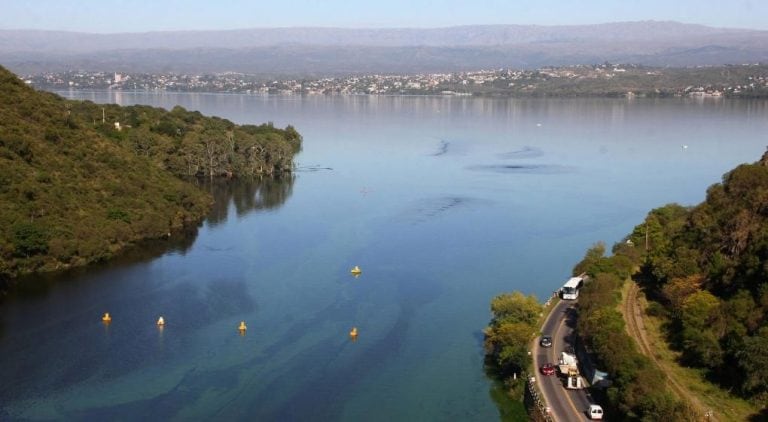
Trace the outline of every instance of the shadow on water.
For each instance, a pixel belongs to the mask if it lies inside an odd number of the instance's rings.
[[[45,297],[54,286],[63,281],[72,283],[84,279],[84,275],[97,275],[101,272],[114,270],[149,261],[165,254],[176,254],[185,255],[196,240],[199,228],[194,225],[165,239],[154,239],[141,241],[126,249],[120,254],[108,260],[81,267],[54,272],[24,276],[14,279],[0,279],[0,303],[6,300],[27,300]],[[206,219],[211,226],[220,224],[226,221],[230,205],[234,206],[237,216],[243,216],[253,212],[277,209],[285,203],[292,193],[295,176],[285,175],[280,177],[229,180],[223,179],[195,181],[203,189],[207,190],[214,198],[214,203]]]
[[[521,396],[517,399],[510,396],[510,390],[498,375],[499,369],[493,361],[484,357],[483,369],[486,376],[491,382],[489,388],[489,397],[499,410],[499,420],[506,422],[520,422],[530,420]]]
[[[138,242],[124,250],[119,254],[108,260],[98,262],[82,267],[78,267],[60,271],[22,276],[12,280],[8,284],[9,289],[6,296],[8,300],[30,300],[45,297],[53,287],[62,282],[81,280],[84,275],[97,275],[102,272],[110,271],[148,261],[164,254],[178,253],[182,255],[186,253],[195,241],[198,231],[197,227],[189,227],[165,239],[151,239]]]

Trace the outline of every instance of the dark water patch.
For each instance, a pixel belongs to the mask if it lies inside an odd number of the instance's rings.
[[[156,294],[152,297],[163,296],[152,308],[163,309],[169,322],[183,322],[185,330],[195,330],[216,322],[238,315],[251,313],[257,311],[257,304],[255,300],[248,292],[247,284],[241,280],[217,280],[206,283],[202,288],[190,283],[178,284],[164,294]]]
[[[235,249],[233,248],[235,247],[227,247],[223,248],[212,246],[207,245],[203,245],[203,248],[208,251],[213,252],[229,252]]]
[[[3,300],[8,293],[11,287],[12,283],[11,279],[8,275],[0,273],[0,304],[2,304]]]
[[[298,167],[293,171],[298,172],[310,172],[329,171],[333,171],[333,168],[329,167],[325,167],[320,165],[309,165],[305,166],[300,166]]]
[[[472,333],[472,336],[474,340],[478,347],[478,350],[482,352],[483,350],[484,345],[485,341],[485,334],[483,330],[477,330]]]
[[[339,365],[338,359],[331,359],[325,363],[308,359],[302,359],[303,364],[293,368],[286,376],[296,379],[304,379],[301,389],[277,408],[263,414],[255,406],[252,415],[257,415],[265,420],[338,420],[345,405],[340,400],[354,395],[344,391],[354,391],[356,385],[360,379],[365,379],[369,373],[375,373],[390,360],[395,359],[406,340],[406,336],[415,313],[423,306],[433,301],[442,291],[439,281],[426,274],[422,274],[394,272],[380,282],[396,283],[397,287],[396,303],[401,307],[396,319],[386,333],[371,344],[367,344],[360,340],[355,343],[347,343],[338,350],[339,355],[346,347],[365,347],[365,353],[361,353]],[[310,349],[302,353],[310,356],[320,353]],[[316,376],[306,377],[312,372]],[[285,381],[274,381],[278,384]],[[273,390],[271,386],[267,391]]]
[[[448,153],[450,142],[444,140],[440,140],[437,150],[433,153],[429,155],[436,157],[444,155]]]
[[[570,166],[555,165],[537,164],[496,164],[492,165],[474,165],[465,167],[467,170],[509,174],[563,174],[575,172],[575,168]]]
[[[464,208],[478,204],[480,200],[474,198],[459,196],[446,196],[444,197],[423,199],[417,202],[409,209],[402,214],[404,219],[415,224],[422,223],[437,218],[446,213]]]
[[[13,279],[9,279],[4,299],[10,302],[18,300],[23,301],[32,301],[41,299],[47,296],[54,288],[61,287],[65,284],[72,288],[77,288],[80,283],[88,284],[99,278],[117,270],[130,268],[137,264],[149,261],[165,254],[175,254],[185,255],[197,238],[198,230],[196,226],[191,226],[173,234],[169,238],[143,240],[129,246],[117,255],[107,260],[93,263],[85,266],[45,273],[24,275]]]
[[[195,403],[202,399],[206,393],[217,390],[225,391],[237,388],[240,374],[247,370],[248,362],[223,369],[204,371],[193,369],[185,374],[176,386],[167,392],[152,398],[140,400],[119,404],[68,412],[65,415],[67,420],[81,420],[85,421],[96,420],[170,420],[177,416],[191,403]]]
[[[524,146],[523,148],[517,150],[504,153],[498,155],[499,158],[504,159],[521,159],[536,158],[544,155],[543,151],[540,148],[528,146]]]
[[[113,322],[108,326],[103,325],[99,319],[98,311],[89,309],[69,314],[66,318],[46,322],[43,328],[14,338],[14,348],[27,351],[25,357],[12,366],[3,368],[1,373],[17,382],[13,385],[0,386],[0,401],[27,400],[37,398],[37,384],[44,380],[47,391],[58,391],[91,379],[107,382],[121,378],[147,366],[172,364],[175,358],[184,354],[189,346],[189,338],[183,334],[194,331],[204,326],[239,314],[256,312],[256,302],[248,293],[245,282],[220,280],[201,286],[183,283],[166,290],[144,291],[126,283],[118,287],[122,293],[104,304],[113,316]],[[66,343],[82,345],[74,348],[59,344],[55,336],[50,339],[44,334],[48,332],[68,332]],[[154,323],[161,311],[166,321],[165,332],[160,332]],[[158,336],[162,336],[163,353],[158,353]],[[41,398],[46,392],[40,391]]]

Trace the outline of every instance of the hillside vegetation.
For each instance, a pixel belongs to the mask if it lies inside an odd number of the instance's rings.
[[[47,271],[81,265],[108,258],[131,243],[142,239],[163,237],[186,227],[195,227],[209,209],[213,198],[195,186],[196,179],[181,176],[235,176],[272,175],[292,170],[292,156],[300,149],[301,137],[293,128],[277,129],[270,124],[258,126],[238,126],[224,119],[207,117],[177,107],[170,111],[142,106],[123,107],[65,100],[53,94],[35,91],[0,66],[0,279],[36,271]]]
[[[621,313],[618,309],[623,281],[639,266],[641,271],[634,276],[643,284],[651,302],[649,312],[664,320],[667,340],[674,349],[680,352],[680,365],[698,368],[706,373],[707,378],[723,388],[752,402],[763,413],[754,416],[756,421],[768,415],[768,152],[757,163],[741,165],[723,176],[722,182],[709,187],[705,202],[693,207],[671,204],[651,211],[643,223],[637,226],[624,242],[616,245],[610,258],[604,256],[605,248],[600,244],[588,251],[583,261],[576,266],[573,273],[588,272],[593,281],[583,288],[579,304],[578,332],[601,366],[611,374],[615,383],[607,391],[606,401],[613,411],[627,419],[658,420],[674,415],[673,420],[697,420],[703,416],[688,404],[679,402],[664,388],[665,375],[637,350],[635,342],[627,335]]]
[[[709,188],[705,202],[693,208],[686,208],[673,204],[651,211],[643,225],[637,226],[631,236],[633,243],[642,244],[648,237],[647,268],[649,287],[660,304],[656,312],[668,316],[668,337],[673,346],[682,352],[683,365],[704,368],[710,378],[726,388],[752,400],[764,409],[768,402],[768,152],[757,163],[741,165],[725,175],[722,182]]]
[[[618,416],[618,420],[658,421],[667,419],[677,421],[696,421],[704,417],[689,404],[678,400],[666,387],[666,375],[638,350],[636,343],[627,332],[624,319],[618,307],[621,300],[621,287],[641,259],[634,245],[623,243],[614,247],[612,257],[604,256],[605,246],[600,243],[588,250],[584,259],[574,269],[574,274],[585,272],[590,275],[590,280],[581,291],[578,306],[577,333],[586,347],[592,354],[599,368],[608,372],[613,384],[602,393],[595,390],[594,394],[607,409],[607,414]]]

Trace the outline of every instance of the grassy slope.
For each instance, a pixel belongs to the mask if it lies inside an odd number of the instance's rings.
[[[715,417],[719,420],[735,421],[740,420],[747,420],[758,413],[758,409],[753,406],[747,401],[732,394],[707,380],[704,370],[679,365],[681,353],[671,350],[663,334],[665,321],[661,318],[648,316],[644,311],[642,314],[648,342],[653,345],[654,355],[659,366],[670,378],[674,378],[678,383],[682,385],[692,394],[696,396],[706,409],[713,411]],[[647,309],[647,300],[640,298],[640,305],[643,310]]]

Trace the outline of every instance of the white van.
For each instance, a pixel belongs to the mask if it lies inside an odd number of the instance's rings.
[[[588,411],[587,409],[588,416],[590,419],[595,420],[602,420],[603,418],[603,410],[601,406],[592,404],[594,405],[590,405]]]

